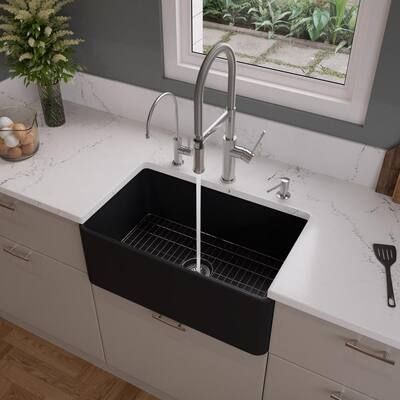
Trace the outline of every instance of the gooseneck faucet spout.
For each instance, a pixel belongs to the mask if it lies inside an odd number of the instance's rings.
[[[210,51],[204,60],[199,72],[195,88],[194,103],[194,165],[193,169],[196,174],[201,174],[205,171],[204,158],[204,144],[207,138],[212,134],[224,123],[226,124],[225,134],[223,139],[224,153],[222,181],[229,184],[235,180],[235,158],[239,158],[249,163],[254,156],[255,148],[251,151],[243,147],[236,145],[235,126],[236,100],[236,83],[237,65],[235,53],[231,46],[225,43],[217,43]],[[217,120],[213,123],[205,130],[203,130],[203,113],[204,95],[206,80],[210,70],[214,62],[222,52],[226,56],[228,64],[228,88],[226,109]],[[262,134],[256,146],[260,143],[264,133]]]
[[[192,148],[182,145],[182,138],[180,133],[179,120],[179,114],[178,103],[176,97],[172,92],[166,92],[159,95],[154,101],[151,107],[147,118],[146,127],[146,138],[149,139],[150,137],[150,127],[154,111],[159,103],[166,97],[170,97],[173,101],[175,112],[175,124],[176,130],[174,140],[174,154],[173,165],[177,166],[181,166],[184,162],[182,156],[192,156]]]

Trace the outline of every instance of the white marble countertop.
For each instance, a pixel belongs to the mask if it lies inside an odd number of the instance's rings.
[[[395,292],[399,306],[393,309],[387,307],[384,269],[374,257],[371,243],[376,242],[400,245],[400,207],[390,202],[389,198],[376,194],[368,188],[258,157],[249,165],[237,162],[237,181],[231,185],[220,184],[221,152],[219,148],[208,146],[206,150],[206,170],[203,179],[205,185],[280,210],[309,217],[309,222],[280,271],[269,291],[270,298],[384,343],[400,350],[400,262],[392,268]],[[40,128],[41,148],[35,157],[19,163],[9,163],[0,160],[0,192],[44,209],[78,223],[83,223],[144,167],[152,166],[167,173],[193,178],[190,161],[180,168],[172,167],[172,136],[156,130],[150,141],[145,139],[144,125],[114,115],[67,103],[68,124],[58,129]],[[265,190],[276,182],[274,178],[283,175],[292,178],[292,198],[287,201],[278,200],[273,193],[267,194]]]

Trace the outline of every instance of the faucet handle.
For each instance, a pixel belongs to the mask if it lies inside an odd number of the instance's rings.
[[[184,161],[182,156],[191,156],[193,152],[193,149],[189,146],[183,145],[182,137],[177,135],[174,139],[174,156],[173,165],[175,166],[179,166],[183,165]]]
[[[259,138],[251,151],[251,153],[255,154],[255,153],[257,149],[261,143],[263,139],[267,132],[266,130],[263,130]]]
[[[264,130],[257,141],[253,149],[251,150],[248,149],[244,147],[236,145],[234,141],[233,144],[234,143],[233,147],[229,149],[231,156],[238,158],[246,162],[246,163],[250,163],[251,161],[255,156],[255,152],[267,132]],[[229,142],[227,143],[232,143],[232,142],[227,141]],[[227,142],[226,140],[225,143]]]

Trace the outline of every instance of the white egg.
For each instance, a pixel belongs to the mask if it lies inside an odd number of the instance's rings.
[[[4,140],[7,137],[11,135],[13,131],[8,128],[0,128],[0,138]]]
[[[13,122],[10,118],[3,116],[5,117],[0,117],[0,128],[4,128],[9,127],[13,124]]]
[[[19,145],[19,140],[13,135],[8,135],[4,140],[5,144],[10,148],[13,148]]]

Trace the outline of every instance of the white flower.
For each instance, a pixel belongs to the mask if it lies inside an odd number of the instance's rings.
[[[28,43],[30,47],[34,47],[35,45],[35,39],[31,37],[28,39]]]
[[[15,15],[15,19],[17,20],[24,21],[30,20],[28,19],[32,18],[32,15],[29,11],[25,10],[19,10],[17,15]]]
[[[57,54],[53,56],[52,61],[55,63],[57,63],[61,61],[66,62],[69,60],[63,55],[61,54]]]
[[[34,56],[30,53],[26,53],[22,54],[19,58],[19,60],[20,62],[28,59],[32,59],[33,57]]]
[[[50,36],[52,32],[52,28],[48,26],[47,26],[44,31],[44,34],[48,37]]]

